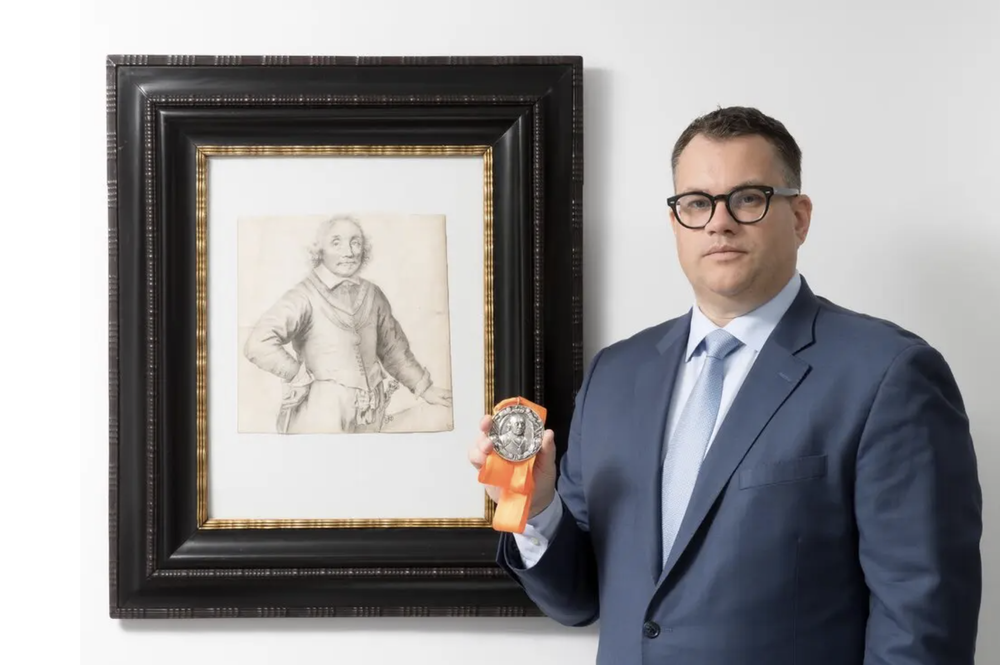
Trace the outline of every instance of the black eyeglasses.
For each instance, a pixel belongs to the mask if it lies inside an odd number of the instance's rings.
[[[771,199],[774,195],[785,196],[796,196],[800,193],[798,189],[751,185],[736,188],[727,194],[713,195],[703,192],[690,192],[668,198],[667,202],[680,224],[691,229],[702,229],[709,223],[714,215],[718,201],[724,201],[731,217],[740,224],[753,224],[763,219],[769,210]]]

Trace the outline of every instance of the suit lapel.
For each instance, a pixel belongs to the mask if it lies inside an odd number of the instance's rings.
[[[721,492],[750,448],[773,415],[798,386],[809,370],[809,364],[794,355],[813,341],[813,325],[819,304],[803,278],[798,295],[762,349],[733,402],[704,460],[686,512],[669,558],[658,575],[661,585],[674,568]],[[657,477],[656,488],[661,487]]]
[[[690,323],[690,313],[674,321],[658,344],[651,361],[640,368],[636,376],[633,404],[634,408],[631,418],[635,428],[638,456],[635,466],[641,476],[638,486],[645,495],[639,504],[638,531],[640,537],[648,540],[636,544],[648,557],[646,566],[651,582],[655,582],[662,569],[660,495],[664,434],[676,376],[686,348]]]

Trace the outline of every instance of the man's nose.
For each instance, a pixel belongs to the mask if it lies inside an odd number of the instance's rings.
[[[730,214],[728,209],[724,201],[718,201],[713,215],[710,221],[705,227],[705,231],[711,234],[726,233],[734,233],[739,230],[740,224]]]

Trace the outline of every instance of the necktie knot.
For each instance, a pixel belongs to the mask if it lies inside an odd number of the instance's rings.
[[[707,335],[704,342],[707,355],[713,358],[721,360],[726,358],[730,354],[742,346],[742,342],[731,334],[722,329],[718,329]]]

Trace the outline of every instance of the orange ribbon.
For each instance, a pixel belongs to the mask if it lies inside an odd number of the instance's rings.
[[[529,515],[534,486],[533,470],[536,456],[517,462],[507,460],[498,455],[495,451],[491,451],[485,463],[480,469],[478,478],[480,483],[501,488],[501,492],[492,523],[495,530],[508,532],[523,533]],[[493,408],[494,415],[508,406],[521,405],[529,408],[535,412],[544,424],[547,413],[547,409],[520,397],[504,399]]]

